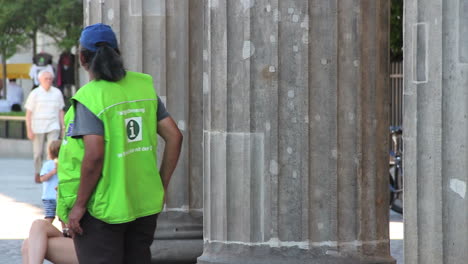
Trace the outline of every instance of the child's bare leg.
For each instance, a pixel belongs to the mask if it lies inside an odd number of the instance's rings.
[[[49,217],[44,219],[46,220],[50,223],[52,224],[55,218],[51,218]]]

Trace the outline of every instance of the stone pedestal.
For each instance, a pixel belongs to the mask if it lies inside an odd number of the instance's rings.
[[[220,263],[395,263],[389,253],[388,211],[388,61],[389,1],[316,1],[270,0],[245,1],[205,0],[203,88],[204,136],[204,253],[198,260],[199,264]]]
[[[404,72],[405,76],[403,137],[404,141],[404,174],[405,262],[415,264],[459,264],[466,263],[468,259],[468,201],[466,197],[466,184],[468,180],[468,153],[466,148],[468,144],[468,88],[468,0],[450,1],[436,1],[430,0],[425,2],[417,1],[405,1]]]

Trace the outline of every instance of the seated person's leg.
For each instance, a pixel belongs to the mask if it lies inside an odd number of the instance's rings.
[[[33,222],[33,223],[30,229],[29,237],[23,244],[22,252],[23,258],[23,263],[34,264],[39,263],[43,263],[44,259],[46,258],[54,263],[78,263],[77,261],[72,239],[63,237],[62,233],[48,221],[40,219]]]

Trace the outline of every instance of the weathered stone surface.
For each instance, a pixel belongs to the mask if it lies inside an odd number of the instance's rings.
[[[467,170],[468,116],[468,93],[466,88],[468,84],[467,49],[467,22],[468,0],[452,1],[430,1],[423,2],[417,1],[405,1],[405,40],[404,53],[405,61],[404,70],[405,74],[404,105],[404,181],[405,245],[405,262],[419,264],[425,263],[450,264],[466,263],[468,256],[468,201],[466,197]]]
[[[261,264],[282,264],[286,263],[295,264],[307,264],[312,262],[319,264],[390,264],[396,262],[391,258],[358,256],[348,255],[350,256],[338,255],[336,251],[327,247],[319,248],[315,248],[308,250],[297,247],[273,247],[265,245],[261,246],[249,246],[237,244],[230,244],[214,243],[204,244],[204,254],[198,258],[198,264],[233,264],[238,263]]]
[[[319,263],[339,263],[343,260],[358,263],[393,263],[389,250],[388,227],[387,131],[388,123],[387,85],[388,81],[388,23],[389,1],[379,0],[327,1],[258,0],[254,1],[193,0],[110,0],[84,2],[86,23],[104,22],[113,26],[119,37],[127,69],[146,72],[154,77],[155,86],[185,136],[182,157],[170,187],[166,211],[161,217],[154,247],[155,260],[176,261],[181,255],[192,256],[193,248],[162,250],[171,237],[178,241],[170,245],[189,245],[200,232],[200,212],[203,207],[205,250],[199,263],[229,263],[235,255],[243,262],[252,263],[269,254],[292,263],[313,260]]]
[[[198,263],[275,263],[312,261],[319,263],[338,263],[342,260],[358,263],[394,263],[389,254],[388,222],[388,162],[387,158],[388,108],[387,98],[388,74],[388,1],[219,1],[205,1],[204,86],[204,254],[198,259]]]

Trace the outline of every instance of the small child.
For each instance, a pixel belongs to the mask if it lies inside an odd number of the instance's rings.
[[[43,184],[43,189],[42,200],[44,205],[45,215],[45,219],[51,223],[54,221],[56,213],[56,188],[58,184],[57,167],[57,160],[61,144],[61,140],[54,140],[49,144],[48,151],[49,160],[44,163],[41,170],[40,176],[40,180]]]

